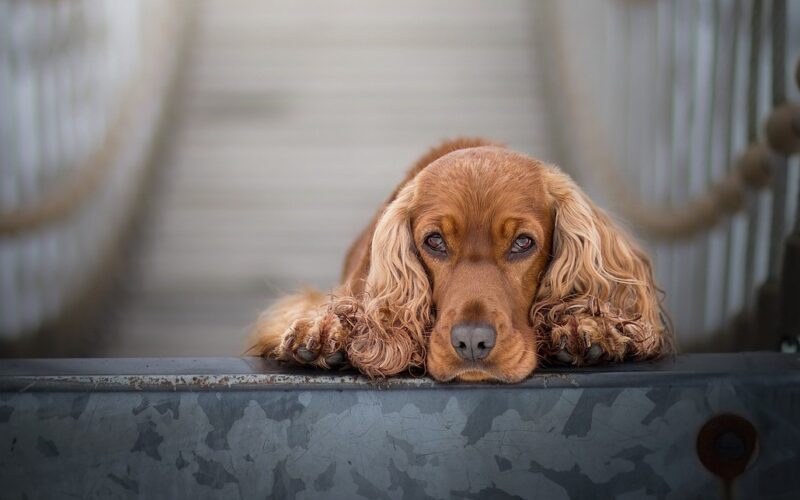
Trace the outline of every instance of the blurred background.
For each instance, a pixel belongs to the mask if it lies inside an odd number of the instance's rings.
[[[0,356],[160,356],[239,355],[256,315],[278,295],[306,285],[327,289],[337,282],[346,249],[418,156],[442,139],[463,135],[482,135],[563,167],[599,202],[647,243],[683,351],[797,348],[800,283],[798,57],[800,53],[800,2],[769,0],[548,2],[523,0],[371,1],[322,1],[0,0]]]

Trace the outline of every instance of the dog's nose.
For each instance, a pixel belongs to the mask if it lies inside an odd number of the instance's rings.
[[[474,361],[485,358],[491,351],[495,344],[496,334],[494,327],[486,324],[461,324],[453,327],[451,331],[451,344],[462,359],[470,361]]]

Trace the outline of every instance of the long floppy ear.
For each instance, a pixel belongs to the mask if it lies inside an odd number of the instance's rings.
[[[415,181],[410,181],[400,192],[394,201],[390,203],[377,223],[371,242],[370,257],[370,268],[367,276],[364,296],[347,350],[349,360],[363,372],[371,376],[389,376],[411,368],[424,366],[425,357],[426,335],[432,321],[430,284],[426,273],[420,262],[413,240],[409,213],[415,190]]]
[[[555,167],[547,167],[546,179],[555,210],[555,222],[551,262],[541,281],[531,316],[539,339],[540,353],[550,356],[565,345],[576,349],[576,343],[587,347],[594,343],[602,346],[607,357],[613,360],[650,358],[673,350],[672,336],[662,312],[660,291],[655,284],[650,260],[628,233],[616,225],[603,211],[596,207],[568,176]],[[573,352],[580,364],[584,352]]]

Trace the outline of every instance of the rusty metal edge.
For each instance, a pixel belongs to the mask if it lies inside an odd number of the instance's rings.
[[[302,369],[259,358],[97,358],[0,360],[0,392],[43,391],[47,392],[202,391],[254,390],[431,389],[529,389],[619,387],[695,386],[717,381],[756,385],[781,383],[800,386],[800,354],[784,354],[768,352],[683,355],[651,362],[610,365],[588,368],[548,368],[537,371],[532,377],[516,385],[440,383],[426,377],[402,376],[381,380],[373,380],[351,371],[331,372]]]

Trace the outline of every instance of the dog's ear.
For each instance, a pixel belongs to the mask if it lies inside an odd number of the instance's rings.
[[[658,287],[655,285],[650,260],[628,233],[618,226],[583,193],[568,176],[555,167],[549,167],[545,177],[555,214],[552,257],[548,267],[540,283],[531,316],[539,336],[547,336],[552,343],[554,332],[566,336],[577,333],[592,339],[603,339],[615,333],[627,339],[611,357],[620,360],[627,357],[641,359],[655,356],[672,350],[671,335],[663,318]],[[548,355],[548,342],[540,343],[540,348]]]
[[[349,359],[368,375],[387,376],[401,372],[411,367],[424,366],[426,333],[432,323],[430,282],[418,256],[413,238],[409,213],[415,190],[414,181],[407,184],[387,207],[377,223],[370,246],[370,266],[366,281],[364,298],[347,352]]]

